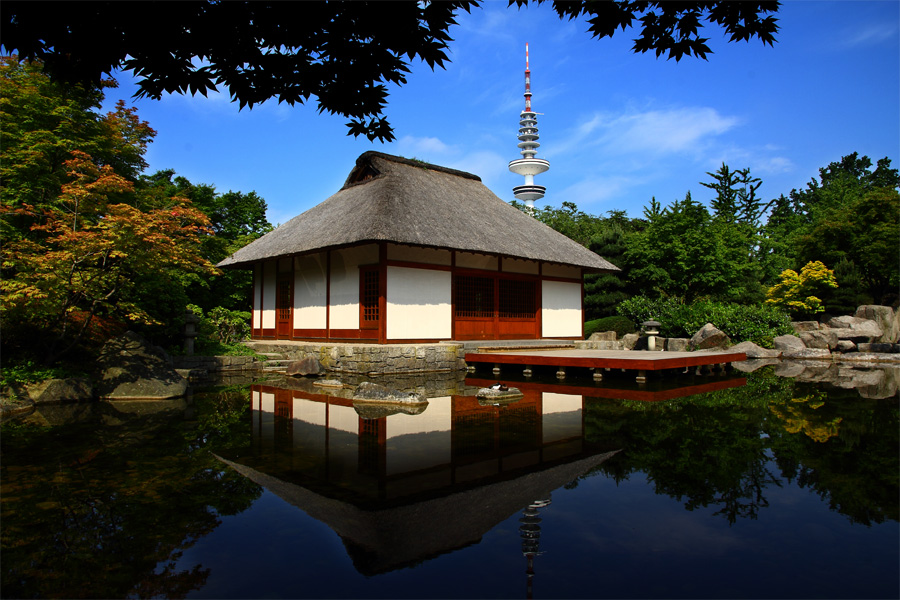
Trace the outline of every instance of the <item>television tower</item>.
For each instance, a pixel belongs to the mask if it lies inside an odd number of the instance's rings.
[[[531,106],[531,90],[528,45],[526,43],[525,97],[525,108],[520,114],[519,142],[518,147],[523,158],[511,161],[509,165],[509,171],[525,177],[525,184],[512,188],[516,199],[524,202],[528,211],[533,213],[535,201],[544,197],[546,187],[534,184],[534,176],[549,170],[549,161],[535,157],[537,149],[540,145],[537,140],[539,139],[536,115]]]

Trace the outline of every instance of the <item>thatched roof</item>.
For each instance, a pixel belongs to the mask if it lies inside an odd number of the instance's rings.
[[[367,577],[414,565],[432,557],[476,543],[493,528],[537,500],[550,497],[553,491],[576,479],[616,454],[619,450],[586,456],[580,455],[571,462],[529,469],[508,480],[488,481],[466,488],[463,484],[435,491],[436,497],[405,502],[403,498],[385,502],[383,507],[361,508],[343,499],[332,498],[243,464],[217,456],[221,461],[249,479],[328,526],[341,537],[358,571]]]
[[[342,188],[332,196],[223,260],[218,266],[239,266],[263,260],[364,243],[385,241],[418,246],[477,252],[577,266],[592,270],[619,270],[606,260],[500,199],[483,184],[478,176],[448,168],[377,152],[369,151],[360,156]]]

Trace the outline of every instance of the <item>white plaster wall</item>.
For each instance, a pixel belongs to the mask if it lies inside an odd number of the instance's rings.
[[[252,327],[256,329],[261,327],[261,320],[262,308],[261,304],[262,292],[262,267],[258,264],[254,266],[254,296],[252,322]]]
[[[263,412],[274,413],[275,395],[271,393],[262,392],[261,397],[260,410]]]
[[[378,247],[374,244],[364,246],[332,251],[331,256],[330,320],[329,327],[333,329],[359,329],[359,266],[378,263]]]
[[[318,402],[306,399],[293,398],[293,419],[299,421],[318,426],[324,427],[326,423],[326,411],[328,406],[323,402]]]
[[[539,266],[538,262],[529,260],[506,258],[504,258],[502,262],[502,268],[503,272],[519,273],[526,274],[538,274],[539,270]]]
[[[322,253],[295,258],[294,266],[295,270],[294,291],[294,321],[293,328],[298,329],[326,329],[326,303],[327,299],[326,276],[326,257]]]
[[[581,303],[581,285],[577,283],[572,283],[552,281],[542,281],[542,305],[541,309],[542,337],[581,337],[583,329]]]
[[[451,251],[447,250],[409,246],[394,244],[388,244],[387,249],[387,256],[389,260],[403,261],[427,264],[434,264],[446,266],[451,266]]]
[[[262,328],[269,329],[275,328],[275,324],[276,276],[276,261],[268,261],[263,264],[263,288],[262,311]]]
[[[465,252],[456,252],[456,266],[462,268],[466,268],[488,270],[494,271],[498,270],[498,258],[495,256]]]
[[[423,413],[416,415],[409,415],[401,413],[388,416],[386,420],[386,438],[389,439],[403,435],[442,431],[450,431],[452,427],[452,400],[450,396],[429,399],[427,408]]]
[[[452,399],[448,397],[430,398],[427,409],[419,415],[396,414],[387,417],[386,436],[390,441],[386,457],[386,470],[388,474],[408,473],[417,470],[430,468],[450,463],[452,456],[451,421]]]
[[[335,405],[329,405],[328,415],[329,415],[329,429],[342,431],[358,435],[359,431],[359,416],[355,409],[350,407]]]
[[[542,420],[542,439],[544,443],[552,442],[580,436],[583,434],[582,413],[582,395],[567,395],[544,392],[542,396],[543,415]]]
[[[556,393],[542,392],[542,414],[546,415],[556,413],[573,412],[582,410],[583,400],[583,395],[562,394]]]
[[[451,335],[451,272],[424,269],[393,267],[387,267],[387,307],[386,311],[387,325],[386,335],[388,339],[449,339]]]
[[[582,280],[581,268],[569,266],[544,263],[542,272],[543,276],[568,278]]]

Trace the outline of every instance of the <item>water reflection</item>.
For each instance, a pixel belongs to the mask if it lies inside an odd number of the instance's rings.
[[[478,542],[494,526],[606,461],[617,449],[602,441],[587,441],[584,429],[584,395],[527,389],[516,402],[495,405],[481,402],[470,385],[461,393],[429,398],[427,409],[413,416],[402,412],[368,419],[346,392],[312,391],[257,385],[251,387],[252,438],[246,447],[233,449],[223,457],[231,467],[327,525],[340,535],[359,572],[369,575],[386,572]]]
[[[370,411],[353,403],[354,379],[340,389],[325,389],[308,380],[281,379],[194,396],[193,401],[151,405],[108,403],[48,407],[24,422],[4,425],[2,438],[2,597],[266,596],[317,597],[482,596],[596,596],[599,568],[603,574],[603,593],[613,596],[703,596],[896,596],[900,408],[885,382],[897,381],[897,370],[846,372],[835,385],[780,377],[767,367],[745,376],[687,376],[638,386],[629,378],[550,380],[503,379],[524,393],[516,402],[497,405],[478,401],[476,390],[495,381],[455,376],[393,379],[387,385],[427,395],[430,404],[418,414]],[[255,527],[260,512],[277,501],[284,511],[266,527]],[[468,583],[459,573],[476,573],[492,583]],[[707,533],[728,543],[706,548]],[[651,586],[645,572],[661,573],[658,583]],[[329,555],[335,531],[341,541]],[[246,577],[265,569],[266,578]]]

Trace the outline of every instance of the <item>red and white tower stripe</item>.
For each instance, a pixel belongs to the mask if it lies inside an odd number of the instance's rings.
[[[549,170],[549,161],[536,158],[537,149],[540,145],[536,118],[537,114],[531,108],[531,77],[528,45],[526,45],[525,94],[525,108],[520,114],[519,142],[518,147],[523,158],[511,161],[509,165],[509,171],[524,176],[525,184],[513,188],[513,193],[517,199],[524,202],[528,210],[533,211],[535,201],[543,198],[547,188],[534,184],[534,176]]]

